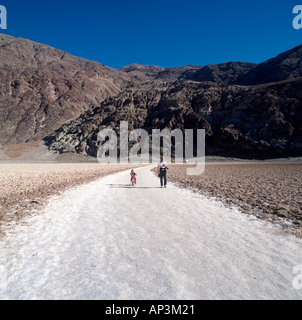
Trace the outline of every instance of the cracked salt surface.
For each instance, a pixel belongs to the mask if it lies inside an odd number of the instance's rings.
[[[298,265],[302,265],[302,241],[294,237],[278,235],[270,224],[254,219],[234,209],[227,208],[221,203],[170,184],[167,189],[160,189],[158,178],[150,171],[150,167],[136,169],[138,180],[136,188],[129,187],[130,172],[121,172],[70,190],[59,196],[53,197],[47,206],[39,215],[28,218],[25,226],[15,225],[0,243],[0,299],[44,299],[57,300],[80,299],[146,299],[302,299],[302,290],[295,290],[292,284],[294,277],[293,268]]]

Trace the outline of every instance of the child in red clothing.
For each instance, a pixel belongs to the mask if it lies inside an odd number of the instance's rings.
[[[136,184],[136,177],[137,175],[133,169],[132,169],[130,174],[131,178],[131,180],[130,180],[133,185]]]

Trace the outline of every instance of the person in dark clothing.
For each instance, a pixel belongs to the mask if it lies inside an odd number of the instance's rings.
[[[166,189],[167,185],[167,170],[169,169],[166,163],[163,158],[162,156],[160,159],[160,162],[158,164],[158,174],[160,178],[160,183],[162,188],[164,186]]]

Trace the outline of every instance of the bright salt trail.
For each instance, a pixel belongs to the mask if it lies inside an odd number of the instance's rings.
[[[136,188],[131,188],[129,184],[130,176],[128,171],[109,176],[89,184],[71,189],[60,196],[54,197],[44,211],[37,216],[27,219],[27,226],[15,226],[9,235],[1,241],[0,258],[0,299],[302,299],[302,290],[295,290],[292,285],[294,277],[293,268],[302,264],[301,240],[276,234],[276,230],[265,223],[251,218],[234,209],[227,209],[220,203],[172,185],[165,189],[158,188],[159,182],[149,168],[138,168],[138,183]]]

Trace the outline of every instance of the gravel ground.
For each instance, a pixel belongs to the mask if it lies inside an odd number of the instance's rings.
[[[189,188],[195,191],[222,201],[225,205],[239,207],[243,212],[255,215],[259,218],[268,220],[279,224],[283,230],[302,238],[302,163],[217,163],[207,163],[205,173],[201,176],[186,176],[186,166],[175,165],[171,166],[168,174],[169,180],[183,187]],[[0,235],[3,234],[3,226],[21,221],[24,216],[38,212],[40,207],[45,205],[50,197],[74,186],[86,183],[109,174],[132,168],[132,165],[112,165],[103,166],[97,163],[52,163],[46,164],[20,163],[18,164],[0,164]]]
[[[169,180],[174,182],[183,187],[190,188],[205,195],[218,199],[230,206],[234,206],[240,208],[243,212],[254,214],[259,218],[268,220],[274,223],[280,224],[281,228],[285,231],[300,237],[302,236],[301,230],[302,226],[302,163],[207,163],[204,174],[200,176],[186,176],[186,167],[181,165],[174,165],[170,166],[169,174]]]

